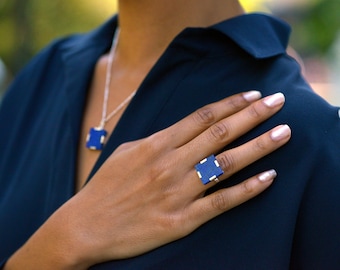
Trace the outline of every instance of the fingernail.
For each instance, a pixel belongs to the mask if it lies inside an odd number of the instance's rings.
[[[287,125],[282,125],[278,127],[277,127],[271,132],[270,137],[275,141],[279,141],[290,136],[291,132],[290,127]]]
[[[266,182],[274,179],[277,175],[276,171],[273,169],[268,171],[267,171],[259,175],[258,178],[261,182]]]
[[[284,103],[285,99],[284,95],[281,93],[278,93],[274,94],[265,98],[263,102],[269,107],[274,107],[279,105],[283,103]]]
[[[261,99],[262,94],[258,91],[254,91],[256,90],[252,91],[251,91],[244,93],[243,94],[244,99],[245,99],[249,102],[251,102],[259,99],[260,97]]]

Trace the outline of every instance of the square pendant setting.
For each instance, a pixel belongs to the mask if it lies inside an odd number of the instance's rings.
[[[107,131],[101,128],[95,127],[97,128],[91,128],[87,136],[86,143],[86,147],[92,150],[102,150],[104,145],[105,138],[107,134]]]

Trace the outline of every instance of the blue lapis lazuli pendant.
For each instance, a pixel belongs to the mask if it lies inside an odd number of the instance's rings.
[[[196,163],[195,168],[199,177],[204,185],[208,184],[212,181],[218,181],[218,177],[224,173],[217,161],[214,155],[212,155],[202,160],[197,164]]]
[[[107,134],[107,131],[100,127],[94,127],[96,128],[91,128],[87,136],[86,143],[86,147],[92,150],[102,150],[104,145],[105,138]]]

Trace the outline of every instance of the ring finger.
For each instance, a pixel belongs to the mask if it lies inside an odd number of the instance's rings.
[[[220,181],[228,178],[235,173],[257,160],[272,152],[288,142],[291,136],[291,131],[288,125],[280,125],[252,140],[240,146],[223,152],[217,155],[216,158],[220,168],[224,173],[216,178]],[[213,175],[201,175],[199,176],[193,165],[193,168],[190,172],[190,179],[196,178],[195,179],[196,184],[193,185],[192,181],[187,181],[191,188],[197,187],[199,193],[216,184]],[[213,178],[207,185],[202,184],[204,179]],[[214,166],[214,164],[209,164],[205,166]],[[208,174],[211,170],[208,167]]]

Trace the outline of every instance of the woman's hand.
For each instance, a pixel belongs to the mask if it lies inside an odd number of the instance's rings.
[[[37,265],[46,270],[50,264],[56,269],[84,269],[94,264],[110,260],[130,257],[138,255],[185,236],[209,220],[257,195],[269,187],[276,175],[274,169],[261,173],[235,186],[219,190],[207,196],[203,196],[207,189],[215,185],[215,181],[203,185],[194,167],[198,162],[209,155],[219,153],[225,146],[280,110],[284,102],[284,96],[279,93],[260,100],[260,93],[253,91],[230,97],[202,108],[170,127],[144,139],[123,144],[109,157],[92,179],[82,190],[53,214],[50,218],[8,262],[8,270],[11,264],[25,261],[25,269],[37,269]],[[224,173],[218,180],[225,180],[236,172],[278,148],[288,141],[291,134],[288,126],[281,125],[254,139],[236,148],[215,155]],[[30,265],[27,260],[34,260],[35,266]]]

